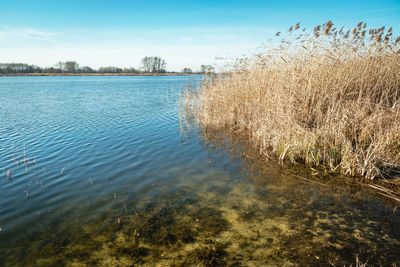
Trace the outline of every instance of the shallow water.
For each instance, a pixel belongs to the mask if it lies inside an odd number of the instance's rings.
[[[189,265],[220,266],[225,265],[248,266],[299,266],[354,265],[356,257],[372,266],[400,264],[400,213],[393,204],[356,186],[327,186],[299,179],[298,176],[312,178],[306,170],[271,163],[253,175],[249,169],[243,169],[243,161],[231,157],[229,149],[216,146],[193,134],[189,139],[180,135],[178,112],[179,91],[186,85],[197,83],[202,77],[122,77],[0,77],[0,265],[11,266],[22,265],[43,266],[88,265],[128,266],[133,265]]]

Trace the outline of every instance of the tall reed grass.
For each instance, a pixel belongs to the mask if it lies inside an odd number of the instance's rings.
[[[227,73],[205,78],[199,90],[186,90],[181,99],[182,117],[187,126],[194,123],[201,128],[204,133],[211,130],[218,130],[230,135],[242,135],[248,138],[249,143],[257,147],[260,154],[267,159],[271,157],[318,166],[328,171],[340,172],[344,174],[361,176],[371,179],[398,176],[400,167],[400,37],[392,37],[392,28],[367,29],[366,24],[361,22],[352,30],[337,29],[330,21],[311,30],[302,29],[298,24],[290,28],[278,45],[276,41],[269,47],[249,58],[239,60],[232,70]]]

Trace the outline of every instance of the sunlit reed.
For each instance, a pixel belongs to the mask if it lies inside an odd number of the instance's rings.
[[[181,114],[186,128],[194,123],[205,133],[211,129],[221,130],[230,135],[242,135],[249,139],[249,144],[258,148],[258,152],[266,159],[273,157],[294,162],[301,162],[330,171],[372,179],[398,176],[400,167],[400,38],[392,37],[393,28],[366,29],[366,24],[362,22],[350,30],[335,28],[333,22],[329,21],[325,24],[316,26],[313,31],[301,30],[299,24],[289,28],[289,33],[277,33],[282,39],[251,58],[240,59],[230,72],[206,78],[202,84],[200,90],[188,90],[183,94]]]

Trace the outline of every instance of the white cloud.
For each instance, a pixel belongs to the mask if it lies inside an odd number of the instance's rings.
[[[348,15],[355,15],[368,14],[379,13],[383,13],[391,11],[400,10],[400,6],[396,6],[398,7],[385,8],[381,9],[366,10],[362,10],[362,9],[352,12],[346,12],[343,14]]]
[[[203,64],[211,64],[224,65],[226,61],[250,53],[260,46],[259,35],[235,29],[195,29],[190,28],[174,29],[158,33],[135,30],[92,31],[83,29],[66,31],[57,33],[48,31],[30,28],[3,28],[0,31],[1,52],[0,57],[0,62],[23,62],[43,66],[53,66],[57,61],[75,60],[82,65],[98,68],[102,66],[139,67],[141,59],[145,56],[160,56],[166,60],[168,70],[179,71],[185,67],[189,67],[196,71]]]
[[[19,36],[29,38],[47,38],[55,34],[53,34],[53,33],[41,31],[36,30],[31,28],[15,29],[9,28],[9,31],[16,36]]]
[[[3,34],[27,38],[48,38],[57,34],[53,32],[48,32],[35,29],[28,27],[22,28],[4,27],[1,31]]]

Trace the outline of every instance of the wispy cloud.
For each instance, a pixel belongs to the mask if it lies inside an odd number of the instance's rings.
[[[385,8],[381,9],[363,10],[355,11],[356,12],[343,13],[346,15],[363,15],[368,14],[381,13],[391,11],[400,10],[400,6],[396,6],[398,7]]]
[[[47,32],[41,31],[35,29],[29,28],[18,29],[8,28],[9,31],[16,36],[19,36],[29,38],[47,38],[54,35],[54,33]]]
[[[28,27],[18,28],[5,26],[5,27],[0,28],[0,41],[14,40],[16,39],[20,41],[24,41],[35,40],[45,41],[55,43],[60,43],[60,41],[56,39],[57,35],[59,35],[58,33],[54,32],[50,32],[36,29]]]
[[[65,29],[55,32],[29,27],[0,27],[0,40],[3,52],[0,56],[0,62],[25,62],[42,66],[52,66],[56,61],[75,60],[81,64],[96,68],[108,65],[114,65],[124,67],[139,67],[141,58],[147,55],[158,55],[167,60],[168,69],[178,71],[185,67],[189,67],[197,70],[201,64],[215,64],[223,65],[227,58],[235,57],[249,52],[249,49],[255,49],[261,42],[255,32],[235,27],[215,28],[190,27],[172,28],[170,30],[157,32],[134,29],[91,30],[82,28],[78,29]]]

